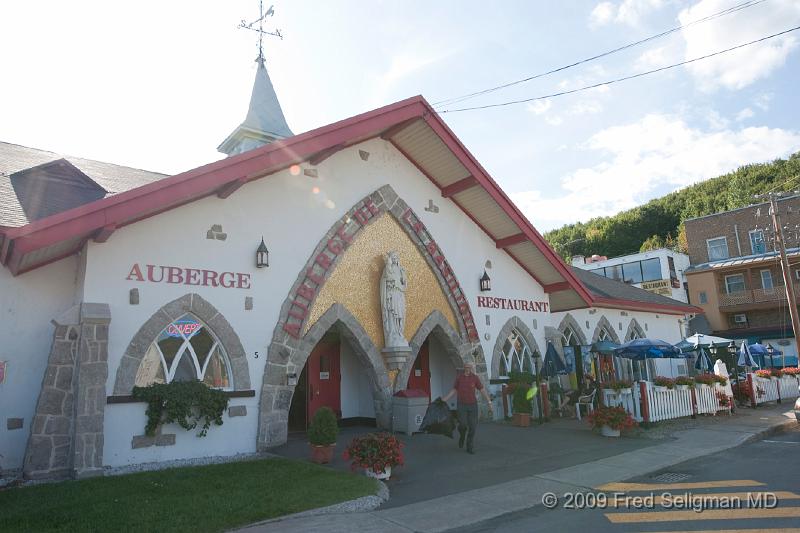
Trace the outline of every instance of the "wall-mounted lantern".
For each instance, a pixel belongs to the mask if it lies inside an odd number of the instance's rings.
[[[261,241],[256,251],[256,264],[257,268],[262,268],[270,266],[268,260],[269,253],[264,241],[263,236]]]
[[[483,276],[480,279],[480,290],[483,292],[492,290],[491,289],[491,280],[486,271],[484,270]]]

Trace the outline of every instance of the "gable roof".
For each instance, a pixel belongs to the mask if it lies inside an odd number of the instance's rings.
[[[575,267],[571,267],[575,276],[591,291],[596,306],[607,307],[606,303],[611,302],[613,307],[623,307],[628,309],[637,310],[639,306],[645,306],[644,308],[649,311],[661,309],[663,312],[678,311],[682,313],[702,313],[701,308],[696,308],[678,300],[657,294],[620,281],[608,278],[592,272]]]
[[[305,162],[315,165],[342,149],[379,136],[389,142],[441,190],[442,197],[450,199],[496,243],[497,248],[505,251],[549,293],[551,310],[555,312],[593,305],[597,299],[552,249],[421,95],[411,98],[243,153],[92,202],[15,228],[0,228],[0,261],[15,275],[74,253],[90,238],[103,243],[117,228],[210,195],[226,198],[249,181],[263,178],[293,165]],[[685,306],[672,313],[697,312],[696,308]]]
[[[0,141],[0,227],[21,227],[33,221],[162,179],[167,175],[88,159],[62,155],[52,152]],[[52,187],[59,182],[71,185],[69,192],[66,187]]]

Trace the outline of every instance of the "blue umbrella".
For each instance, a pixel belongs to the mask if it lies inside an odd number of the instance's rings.
[[[605,355],[613,355],[614,350],[620,346],[620,345],[612,341],[605,340],[595,342],[591,346],[590,351],[598,353]]]
[[[694,366],[695,369],[702,372],[713,373],[713,364],[705,349],[701,348],[698,351],[698,356]]]
[[[566,373],[566,368],[564,363],[551,342],[548,343],[544,359],[543,359],[541,375],[546,378],[554,376],[559,373]]]
[[[643,338],[645,339],[636,339],[623,344],[618,348],[614,350],[615,355],[634,360],[642,360],[652,358],[670,358],[681,357],[680,351],[671,344],[661,340]]]
[[[749,345],[750,352],[753,356],[755,361],[757,361],[761,367],[774,366],[773,356],[782,356],[782,351],[772,348],[772,354],[770,355],[769,349],[773,347],[770,345],[765,346],[759,343]],[[766,363],[768,356],[769,358],[769,364]]]
[[[739,351],[739,357],[737,363],[738,366],[749,367],[753,367],[758,368],[759,366],[755,361],[747,344],[746,341],[743,341]]]

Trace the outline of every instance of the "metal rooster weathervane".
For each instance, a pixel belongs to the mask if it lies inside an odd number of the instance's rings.
[[[257,32],[259,34],[258,45],[258,57],[256,61],[264,61],[263,48],[263,35],[269,35],[277,37],[282,40],[283,36],[280,30],[268,31],[263,29],[263,24],[265,19],[274,15],[274,7],[272,4],[265,13],[263,9],[263,0],[259,0],[259,5],[260,17],[257,19],[249,23],[243,18],[237,28],[246,29]]]

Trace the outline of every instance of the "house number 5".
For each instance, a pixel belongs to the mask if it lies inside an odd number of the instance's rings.
[[[254,353],[254,358],[259,358],[259,353],[260,352],[256,351]]]

